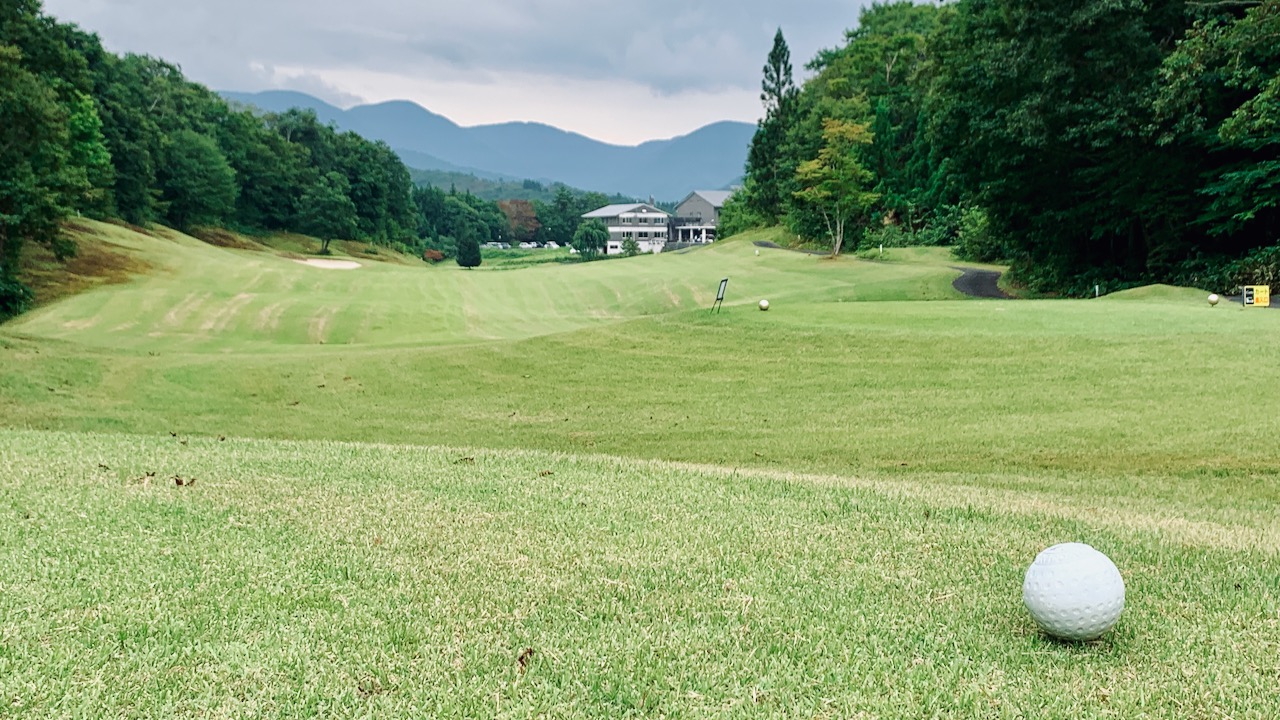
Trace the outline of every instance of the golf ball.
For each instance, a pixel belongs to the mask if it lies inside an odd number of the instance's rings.
[[[761,300],[759,303],[759,309],[762,311],[767,311],[769,308],[769,304],[768,300]]]
[[[1208,297],[1208,301],[1211,306],[1216,306],[1219,301],[1219,296],[1216,294],[1210,294]]]
[[[1106,555],[1084,543],[1065,543],[1052,546],[1039,553],[1026,573],[1023,586],[1024,602],[1033,619],[1047,633],[1057,638],[1079,641],[1097,639],[1115,625],[1124,609],[1125,593],[1123,578],[1115,565]]]

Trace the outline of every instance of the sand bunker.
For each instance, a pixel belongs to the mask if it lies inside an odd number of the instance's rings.
[[[295,260],[295,262],[302,264],[325,269],[344,270],[352,270],[360,268],[361,264],[355,261],[343,260],[317,259],[307,259],[303,260]]]

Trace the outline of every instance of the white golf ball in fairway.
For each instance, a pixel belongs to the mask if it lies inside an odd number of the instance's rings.
[[[1216,294],[1210,294],[1208,297],[1208,301],[1211,306],[1216,306],[1219,301],[1219,296]]]
[[[759,309],[762,311],[767,311],[769,308],[769,304],[768,300],[761,300],[759,304]]]
[[[1024,603],[1035,621],[1046,633],[1062,639],[1080,641],[1097,639],[1115,625],[1124,609],[1125,591],[1123,579],[1117,567],[1106,555],[1084,543],[1065,543],[1052,546],[1039,553],[1025,575],[1023,590]]]

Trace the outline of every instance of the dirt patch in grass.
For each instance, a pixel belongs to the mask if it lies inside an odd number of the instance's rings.
[[[353,270],[362,267],[360,263],[351,260],[329,259],[321,259],[309,258],[294,261],[310,266],[324,269],[345,270]]]
[[[131,249],[98,237],[92,228],[71,222],[64,226],[65,235],[76,242],[76,255],[63,262],[58,260],[51,249],[38,243],[27,243],[23,249],[22,267],[19,274],[20,279],[33,290],[37,306],[47,304],[56,300],[84,292],[100,286],[126,283],[134,277],[149,272],[154,267]]]

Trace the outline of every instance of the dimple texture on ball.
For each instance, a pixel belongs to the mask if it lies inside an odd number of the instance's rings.
[[[1047,548],[1038,555],[1026,574],[1023,587],[1024,602],[1032,617],[1045,632],[1063,639],[1079,641],[1097,639],[1115,625],[1124,609],[1125,593],[1123,579],[1118,569],[1106,555],[1084,543],[1064,543]]]

